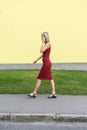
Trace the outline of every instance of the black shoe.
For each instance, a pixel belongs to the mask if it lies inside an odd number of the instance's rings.
[[[57,97],[56,94],[51,94],[53,95],[48,96],[48,98],[56,98]]]
[[[36,98],[36,94],[32,93],[28,94],[27,96],[34,98]]]

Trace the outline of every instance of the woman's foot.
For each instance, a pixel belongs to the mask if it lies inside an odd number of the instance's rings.
[[[48,98],[56,98],[57,97],[56,94],[51,94],[53,95],[48,96]]]
[[[28,94],[27,96],[34,98],[36,98],[36,94],[32,93]]]

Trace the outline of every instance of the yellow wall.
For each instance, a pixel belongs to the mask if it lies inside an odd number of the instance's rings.
[[[52,44],[52,49],[51,58],[53,62],[87,62],[87,0],[0,0],[0,63],[30,63],[40,55],[39,50],[40,44],[41,46],[41,41],[40,34],[44,31],[48,31],[50,35],[50,39]]]

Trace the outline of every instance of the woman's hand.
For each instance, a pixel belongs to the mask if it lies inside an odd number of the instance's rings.
[[[44,47],[46,44],[43,42],[42,41],[41,47]]]
[[[38,61],[36,60],[32,63],[34,64]]]
[[[50,48],[51,46],[51,45],[48,41],[48,43],[44,45],[45,44],[42,45],[40,49],[40,53],[42,53],[46,51],[46,49]]]
[[[41,51],[46,45],[43,41],[42,44],[40,48],[40,53],[42,53],[42,51]]]

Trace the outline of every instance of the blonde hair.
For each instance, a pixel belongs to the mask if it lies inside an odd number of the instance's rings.
[[[43,37],[44,36],[45,37],[45,41],[46,43],[50,41],[49,39],[49,35],[48,32],[44,32],[40,35]]]

